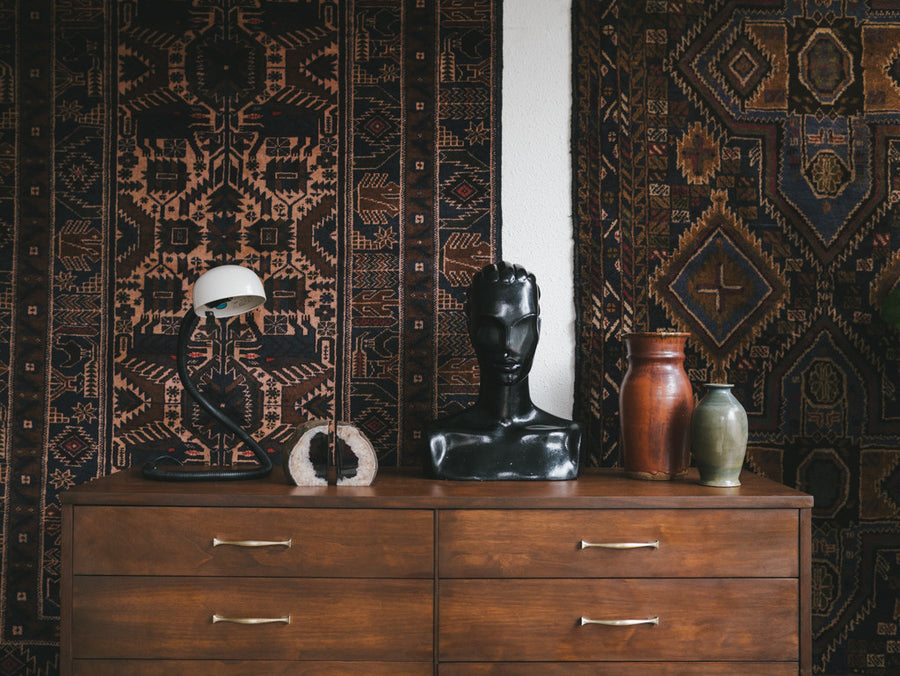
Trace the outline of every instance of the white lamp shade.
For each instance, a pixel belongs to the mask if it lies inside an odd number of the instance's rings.
[[[238,265],[223,265],[208,270],[199,277],[193,286],[193,307],[196,314],[202,318],[209,311],[217,318],[226,318],[247,312],[264,303],[266,299],[263,285],[256,273],[249,269]]]

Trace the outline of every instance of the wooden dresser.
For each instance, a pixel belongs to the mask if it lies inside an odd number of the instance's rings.
[[[63,493],[62,670],[63,675],[259,674],[476,675],[713,675],[810,673],[810,520],[812,497],[745,472],[740,489],[699,487],[695,473],[673,482],[643,482],[606,469],[569,482],[440,482],[383,470],[371,487],[293,487],[278,474],[261,481],[217,483],[150,482],[131,470],[94,481]]]

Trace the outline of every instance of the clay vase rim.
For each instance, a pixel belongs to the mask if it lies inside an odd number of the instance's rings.
[[[692,335],[688,332],[660,330],[656,331],[646,331],[624,332],[622,334],[622,338],[638,337],[641,338],[688,338]]]
[[[715,382],[708,382],[703,385],[708,388],[732,388],[734,387],[733,383]]]
[[[684,347],[691,336],[688,332],[666,331],[654,331],[652,332],[635,332],[623,334],[628,359],[642,360],[647,359],[684,360]]]

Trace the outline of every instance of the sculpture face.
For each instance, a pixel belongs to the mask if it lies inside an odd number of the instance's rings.
[[[533,287],[526,283],[498,283],[483,286],[478,294],[470,299],[470,331],[472,343],[481,368],[481,378],[495,384],[513,385],[522,381],[530,371],[539,336],[539,323],[538,310]]]

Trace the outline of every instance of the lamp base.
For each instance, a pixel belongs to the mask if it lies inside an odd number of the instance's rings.
[[[194,385],[189,378],[186,361],[189,341],[199,316],[191,309],[183,318],[179,328],[177,355],[177,363],[179,378],[185,390],[204,410],[227,429],[238,437],[254,454],[259,464],[255,467],[239,468],[213,467],[186,467],[178,460],[170,456],[164,456],[146,464],[142,470],[143,476],[149,479],[171,481],[212,481],[258,479],[269,475],[274,465],[265,452],[254,439],[216,407],[211,404]],[[175,463],[175,467],[163,467],[162,465]],[[207,317],[211,317],[213,313],[208,313]]]
[[[234,468],[210,466],[186,466],[180,461],[170,456],[162,456],[154,460],[146,463],[142,468],[142,475],[148,479],[163,481],[219,481],[246,480],[263,478],[269,475],[272,469],[271,465],[267,468],[263,466],[242,468]]]

